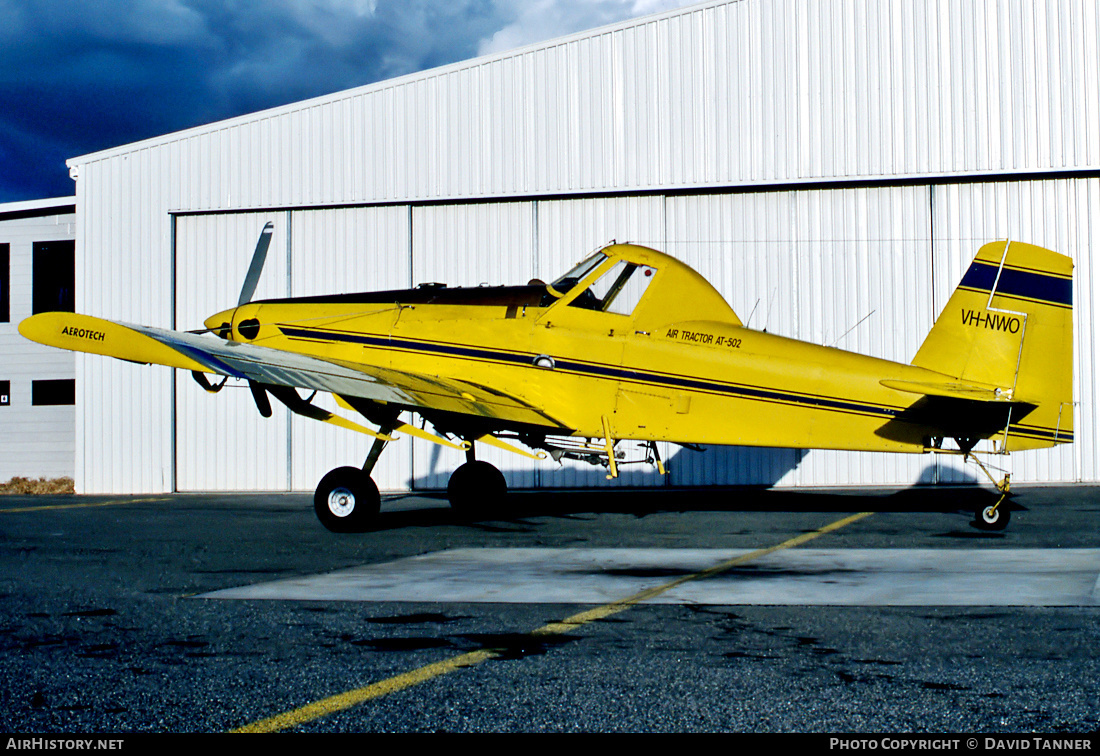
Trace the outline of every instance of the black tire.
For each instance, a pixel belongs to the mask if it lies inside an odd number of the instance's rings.
[[[507,484],[503,474],[494,466],[484,461],[466,462],[453,472],[448,483],[448,498],[453,509],[463,515],[472,517],[491,515],[500,511],[503,507],[508,490]]]
[[[380,495],[377,487],[371,478],[360,469],[352,467],[341,467],[331,471],[323,477],[316,490],[314,501],[315,512],[319,520],[328,530],[339,533],[362,532],[372,526],[380,510]]]
[[[979,529],[989,531],[999,531],[1005,529],[1010,519],[1011,509],[1003,503],[994,510],[994,505],[990,505],[976,510],[974,525]]]

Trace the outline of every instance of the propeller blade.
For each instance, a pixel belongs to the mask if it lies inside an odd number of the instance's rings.
[[[274,227],[273,222],[268,222],[264,227],[258,240],[254,254],[241,291],[238,306],[248,303],[251,299],[257,287],[260,276],[262,272]]]
[[[249,386],[255,400],[258,410],[263,417],[268,418],[272,417],[272,409],[267,392],[263,386],[255,381],[249,380]]]
[[[228,376],[224,376],[219,384],[213,385],[210,383],[205,374],[199,371],[192,371],[192,375],[194,379],[203,389],[209,393],[217,393],[225,386]]]

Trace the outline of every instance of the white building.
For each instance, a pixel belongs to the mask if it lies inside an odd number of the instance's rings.
[[[1046,246],[1076,258],[1075,444],[1012,457],[1014,481],[1096,481],[1100,479],[1092,310],[1098,292],[1092,270],[1100,203],[1100,12],[1093,0],[939,0],[918,3],[875,0],[722,0],[636,20],[73,159],[77,193],[76,278],[79,310],[112,319],[183,329],[201,327],[203,317],[235,303],[260,227],[273,220],[277,232],[257,297],[408,287],[425,281],[502,284],[551,277],[611,238],[647,244],[685,259],[713,282],[750,326],[908,363],[979,245],[1007,237]],[[287,413],[259,418],[247,389],[208,396],[185,373],[78,355],[75,479],[78,491],[310,490],[332,466],[362,464],[370,441]],[[815,451],[712,449],[702,454],[673,450],[670,479],[639,472],[625,483],[828,485],[958,481],[975,477],[954,459]],[[406,440],[389,447],[374,475],[383,491],[442,486],[460,456]],[[506,456],[491,458],[518,487],[604,484],[603,470],[568,468]]]
[[[75,417],[75,370],[73,354],[35,344],[19,336],[17,324],[37,311],[74,309],[75,197],[63,198],[0,204],[0,483],[15,477],[46,478],[72,477],[74,470]]]

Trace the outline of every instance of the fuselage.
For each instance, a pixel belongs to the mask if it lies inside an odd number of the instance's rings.
[[[508,394],[544,413],[546,433],[603,438],[605,420],[615,438],[691,443],[920,452],[951,431],[930,421],[919,405],[925,397],[884,386],[883,379],[918,383],[944,379],[933,371],[803,342],[743,327],[736,319],[676,320],[668,322],[571,306],[569,299],[547,296],[545,284],[536,286],[466,289],[424,288],[409,291],[257,302],[211,317],[208,328],[231,322],[231,338],[273,348],[290,350],[346,365],[364,364],[410,374],[457,379],[478,387],[507,387]]]
[[[721,295],[695,270],[668,255],[633,245],[612,245],[594,254],[554,282],[512,287],[449,288],[435,284],[407,290],[251,302],[209,317],[205,326],[230,344],[208,335],[125,324],[72,313],[41,313],[21,322],[20,333],[43,344],[189,370],[210,390],[205,372],[247,380],[263,413],[268,392],[298,413],[333,423],[335,416],[296,394],[297,388],[328,392],[384,430],[397,427],[402,409],[417,412],[443,435],[472,441],[507,431],[532,447],[545,449],[548,436],[706,444],[912,452],[940,449],[970,452],[982,438],[993,441],[993,452],[1046,447],[1073,441],[1071,260],[1041,247],[992,243],[982,248],[910,366],[745,328]]]

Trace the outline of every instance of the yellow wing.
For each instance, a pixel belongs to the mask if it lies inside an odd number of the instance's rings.
[[[565,426],[538,408],[502,390],[454,378],[418,374],[365,364],[329,361],[284,350],[225,340],[210,334],[196,334],[116,322],[85,315],[63,312],[37,314],[20,322],[19,331],[26,338],[48,346],[109,356],[132,362],[158,364],[192,371],[219,374],[264,385],[323,391],[411,409],[425,409],[471,415],[508,422],[561,428]]]

